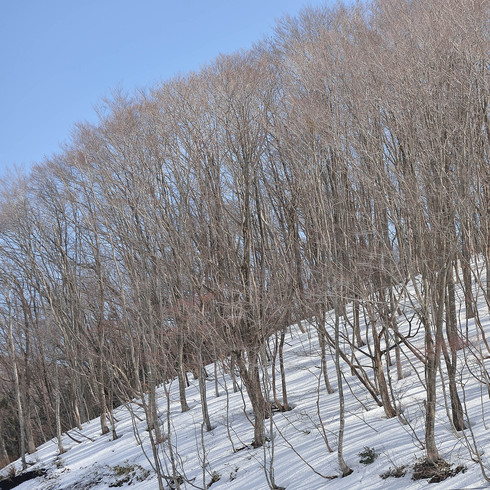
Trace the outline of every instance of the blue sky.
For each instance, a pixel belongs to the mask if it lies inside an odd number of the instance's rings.
[[[293,15],[306,5],[332,4],[333,0],[169,0],[0,0],[0,58],[1,64],[0,89],[1,99],[0,122],[0,175],[14,165],[27,168],[58,151],[61,143],[68,141],[74,124],[79,121],[96,122],[94,107],[114,89],[132,90],[148,87],[177,74],[195,70],[220,53],[230,53],[241,48],[250,48],[254,42],[271,33],[276,19],[287,13]]]

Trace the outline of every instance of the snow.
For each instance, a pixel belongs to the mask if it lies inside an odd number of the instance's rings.
[[[213,376],[206,381],[209,410],[213,432],[202,431],[200,399],[197,380],[192,380],[187,392],[190,411],[181,414],[177,381],[168,384],[171,406],[171,443],[178,460],[178,470],[188,480],[181,488],[204,488],[211,483],[214,474],[220,479],[212,483],[212,489],[266,489],[273,449],[275,483],[287,489],[415,489],[427,486],[427,480],[412,480],[413,464],[423,457],[425,398],[423,366],[408,349],[404,349],[403,366],[406,377],[397,382],[395,365],[390,368],[395,396],[409,424],[404,425],[396,418],[389,419],[343,362],[345,406],[344,460],[354,470],[350,476],[341,479],[337,458],[338,408],[339,402],[332,352],[328,358],[329,376],[335,392],[328,395],[321,377],[320,350],[313,326],[304,321],[305,334],[296,325],[289,328],[284,354],[287,376],[288,398],[293,409],[285,413],[276,413],[266,423],[270,441],[264,447],[255,449],[251,445],[253,433],[251,408],[245,392],[233,393],[230,375],[219,369],[220,397],[215,397]],[[152,455],[142,409],[134,402],[130,407],[141,420],[132,417],[127,405],[114,410],[118,440],[112,440],[112,434],[101,435],[99,419],[84,423],[82,431],[70,430],[71,434],[79,443],[64,435],[63,443],[68,452],[58,456],[56,439],[46,442],[28,459],[33,469],[44,468],[48,474],[21,484],[18,490],[106,489],[121,484],[136,489],[158,489],[157,478],[151,468]],[[464,303],[458,308],[463,330],[468,332],[472,354],[461,349],[458,364],[459,389],[483,462],[490,474],[490,416],[490,400],[486,386],[480,379],[481,363],[489,368],[490,359],[478,359],[478,350],[487,351],[472,319],[466,325]],[[473,441],[469,429],[458,434],[450,426],[439,377],[436,423],[438,446],[442,457],[455,466],[466,465],[466,471],[434,485],[438,488],[479,488],[487,486],[468,446]],[[161,422],[167,428],[167,401],[163,386],[157,391]],[[490,335],[490,320],[486,304],[479,300],[479,314],[485,333]],[[400,305],[408,315],[398,317],[400,332],[408,334],[411,302]],[[408,469],[404,477],[382,479],[380,474],[404,464]],[[372,448],[378,456],[372,464],[361,464],[359,453],[366,448]],[[166,474],[171,474],[168,461],[168,441],[159,444]],[[419,349],[423,349],[423,328],[411,340]],[[13,464],[20,472],[20,460],[1,470],[0,476],[6,476]],[[369,365],[369,361],[358,355],[362,364]],[[138,445],[135,429],[143,443]],[[207,373],[213,373],[213,366],[208,366]],[[329,452],[325,437],[334,452]],[[470,370],[464,363],[465,352]]]

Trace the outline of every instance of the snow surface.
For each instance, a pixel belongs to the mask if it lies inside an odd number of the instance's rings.
[[[274,443],[255,449],[251,446],[253,434],[251,409],[245,391],[233,394],[231,377],[219,369],[220,397],[215,397],[213,367],[208,365],[207,397],[213,431],[208,433],[201,427],[201,408],[197,379],[186,391],[190,412],[180,413],[177,381],[169,383],[171,407],[171,443],[178,459],[179,471],[188,480],[181,488],[204,488],[212,482],[213,474],[220,479],[212,484],[212,489],[268,489],[267,481],[273,446],[275,483],[287,489],[388,489],[421,488],[427,486],[427,480],[412,481],[412,464],[425,456],[421,443],[424,439],[424,367],[407,348],[402,355],[405,378],[397,382],[395,365],[390,368],[395,396],[410,425],[402,425],[397,418],[388,419],[344,363],[345,424],[344,459],[354,471],[349,477],[330,479],[324,477],[340,476],[336,452],[339,421],[339,402],[332,354],[328,358],[329,376],[335,392],[328,395],[321,377],[319,346],[314,328],[304,321],[305,334],[296,325],[289,329],[285,347],[288,399],[294,409],[286,413],[275,413],[271,420],[267,420],[268,434]],[[156,489],[159,485],[150,464],[152,456],[142,408],[132,402],[133,418],[127,404],[115,410],[118,439],[113,441],[111,433],[101,436],[99,419],[83,424],[83,429],[69,431],[79,444],[64,434],[63,445],[69,451],[58,456],[56,439],[47,442],[28,458],[32,469],[45,468],[48,474],[21,484],[18,490],[105,489],[121,484],[136,489]],[[458,291],[461,327],[474,354],[468,355],[467,363],[471,370],[463,365],[464,350],[459,351],[458,372],[460,396],[465,405],[486,470],[490,475],[490,398],[481,376],[482,364],[489,368],[487,356],[479,357],[478,351],[488,354],[473,319],[466,323],[462,293]],[[441,456],[454,465],[465,465],[468,470],[433,486],[439,488],[480,488],[488,486],[468,449],[469,431],[458,434],[451,429],[439,377],[436,423],[436,433]],[[406,335],[409,328],[406,318],[411,318],[411,303],[407,299],[400,305],[405,314],[398,318],[400,331]],[[166,429],[167,418],[165,390],[161,386],[157,392],[161,421]],[[486,303],[480,298],[479,313],[485,333],[490,336],[490,320]],[[404,477],[381,479],[380,475],[392,467],[406,465],[408,470]],[[361,464],[359,453],[366,447],[373,448],[378,456],[372,464]],[[168,440],[160,445],[164,470],[169,475]],[[423,330],[422,327],[411,341],[423,350]],[[13,464],[20,471],[20,460],[1,470],[0,476],[6,476]],[[358,355],[362,365],[369,366],[370,360]],[[328,452],[325,436],[334,452]],[[135,430],[143,444],[138,446]]]

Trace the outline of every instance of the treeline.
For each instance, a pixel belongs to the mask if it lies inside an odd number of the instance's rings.
[[[194,372],[200,381],[204,425],[212,430],[206,406],[204,365],[210,362],[238,376],[246,389],[254,416],[253,444],[257,447],[265,443],[265,421],[272,409],[289,410],[282,355],[286,327],[305,318],[313,322],[320,338],[325,393],[333,391],[326,369],[327,352],[333,351],[342,411],[342,362],[347,364],[388,417],[402,416],[390,393],[391,374],[401,379],[403,351],[413,350],[425,366],[427,395],[424,445],[430,462],[439,460],[434,431],[436,385],[441,354],[448,371],[452,423],[458,431],[466,425],[457,384],[457,351],[465,341],[456,310],[455,285],[465,291],[465,315],[479,324],[477,298],[490,299],[490,219],[488,36],[489,3],[484,0],[380,0],[351,7],[304,9],[298,18],[282,18],[270,39],[245,52],[219,57],[196,73],[177,78],[134,96],[117,95],[101,109],[98,125],[77,124],[71,142],[58,154],[36,166],[29,175],[3,183],[0,222],[0,458],[4,463],[56,435],[63,453],[61,433],[100,414],[101,432],[118,432],[111,408],[137,397],[145,410],[158,468],[158,446],[170,436],[158,416],[155,388],[167,379],[178,377],[182,412],[188,409],[185,391],[188,373]],[[419,354],[397,328],[398,307],[410,279],[416,287],[410,299],[425,333],[425,352]],[[266,359],[265,340],[275,338],[272,400],[260,373]],[[357,350],[367,342],[372,346],[371,369],[356,362]],[[353,309],[346,337],[338,325],[349,302]],[[344,475],[351,471],[342,458],[342,425],[338,440],[339,464]],[[325,313],[333,308],[336,321],[326,326]],[[367,333],[359,329],[361,315],[371,326]]]

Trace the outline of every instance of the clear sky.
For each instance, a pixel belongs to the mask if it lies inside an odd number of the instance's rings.
[[[148,87],[177,74],[195,70],[220,53],[230,53],[242,48],[250,48],[254,42],[271,33],[277,19],[286,13],[294,15],[306,5],[334,4],[334,0],[51,0],[0,0],[0,175],[14,165],[26,168],[59,150],[59,145],[68,140],[74,124],[79,121],[96,122],[94,106],[118,88],[131,92],[135,89]]]

